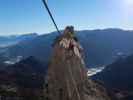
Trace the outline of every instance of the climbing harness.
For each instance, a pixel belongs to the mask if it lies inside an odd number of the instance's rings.
[[[58,33],[61,34],[61,32],[59,30],[57,25],[55,21],[49,8],[46,2],[46,0],[42,0],[43,3],[51,19],[54,24],[55,27]]]

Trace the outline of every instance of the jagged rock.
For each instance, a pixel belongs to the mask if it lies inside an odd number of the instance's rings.
[[[74,38],[66,37],[64,34],[57,38],[56,40],[53,49],[53,53],[51,61],[49,66],[48,71],[47,79],[48,83],[46,86],[47,89],[46,94],[48,100],[111,100],[110,96],[108,94],[106,89],[102,86],[94,82],[87,77],[85,65],[82,56],[80,49],[79,51],[81,57],[80,57],[77,55],[75,53],[73,49],[69,49],[69,46],[63,44],[63,46],[60,44],[62,44],[61,40],[65,38],[66,39],[69,41],[73,40],[73,41],[79,45],[78,41],[75,41]],[[70,42],[65,42],[68,43]]]

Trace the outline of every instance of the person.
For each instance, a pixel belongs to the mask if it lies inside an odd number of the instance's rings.
[[[56,45],[55,44],[60,42],[60,45],[66,47],[64,48],[68,48],[68,45],[69,41],[68,40],[72,38],[76,39],[74,38],[76,38],[74,34],[74,27],[72,26],[67,26],[63,32],[64,33],[60,35],[62,36],[57,36],[55,39],[55,41],[52,46]]]
[[[64,36],[68,38],[74,38],[75,37],[74,28],[73,26],[67,26],[64,31]]]
[[[81,54],[83,49],[82,48],[79,43],[79,42],[75,35],[74,28],[73,26],[67,26],[64,31],[64,33],[60,42],[61,47],[68,49],[71,53],[72,54],[74,54],[80,58],[81,58]]]

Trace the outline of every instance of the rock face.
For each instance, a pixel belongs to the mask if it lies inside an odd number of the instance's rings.
[[[47,78],[48,84],[46,85],[47,89],[46,91],[47,97],[48,100],[111,100],[111,98],[109,97],[106,89],[100,85],[96,83],[91,80],[88,80],[87,73],[86,75],[86,70],[82,55],[82,51],[80,51],[80,43],[79,45],[78,41],[74,40],[74,38],[70,38],[66,37],[64,34],[58,38],[55,42],[53,49],[53,53],[52,57],[48,70],[48,74]],[[62,40],[64,41],[65,38],[67,41],[68,42],[62,42]],[[71,41],[73,45],[72,47],[71,45]]]

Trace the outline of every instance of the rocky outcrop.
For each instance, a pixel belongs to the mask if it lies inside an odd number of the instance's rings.
[[[56,40],[53,49],[53,53],[51,61],[48,69],[48,73],[47,80],[48,82],[46,86],[46,90],[45,92],[47,100],[111,100],[111,98],[108,94],[107,90],[102,86],[97,83],[94,82],[87,77],[86,70],[82,55],[82,51],[76,46],[81,44],[77,43],[79,42],[73,39],[75,38],[68,38],[63,35]],[[74,43],[73,48],[70,48],[71,41],[72,41],[77,44],[75,44]],[[63,42],[65,38],[68,41],[63,44],[62,41],[63,39]],[[80,56],[77,54],[78,52],[80,55]],[[75,48],[77,49],[74,49]]]

